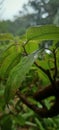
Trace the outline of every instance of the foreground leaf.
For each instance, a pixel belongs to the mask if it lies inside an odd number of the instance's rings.
[[[39,52],[38,49],[37,51],[33,53],[28,56],[26,56],[20,61],[21,62],[17,64],[11,71],[8,79],[7,84],[5,91],[5,98],[7,102],[12,96],[13,98],[13,96],[18,88],[20,87],[21,82],[25,79],[26,75],[29,71],[33,63],[37,57]]]
[[[58,27],[54,25],[44,25],[46,26],[42,25],[44,26],[38,26],[29,28],[27,32],[27,40],[41,40],[39,41],[46,40],[59,40],[59,27]]]

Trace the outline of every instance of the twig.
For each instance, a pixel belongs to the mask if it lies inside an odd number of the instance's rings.
[[[55,82],[56,79],[57,73],[57,62],[55,49],[53,50],[54,60],[55,72],[53,77]]]

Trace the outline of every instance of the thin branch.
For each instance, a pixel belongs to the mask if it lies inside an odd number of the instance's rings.
[[[38,91],[34,93],[33,97],[36,101],[40,101],[47,98],[47,97],[54,96],[58,96],[59,94],[59,86],[58,88],[59,84],[59,80],[57,81],[56,82],[56,86],[54,85],[53,87],[51,84],[47,86],[43,89],[39,90]],[[55,88],[56,88],[56,89],[55,90]]]
[[[25,55],[28,56],[28,54],[26,50],[24,45],[22,45],[22,46],[24,50]]]
[[[18,97],[22,100],[22,102],[35,112],[37,115],[38,113],[40,117],[48,117],[47,113],[45,112],[48,111],[46,108],[41,108],[43,109],[39,108],[33,104],[29,102],[23,94],[20,93],[22,92],[17,91],[16,93]]]
[[[54,96],[55,95],[54,88],[53,89],[52,85],[49,85],[47,86],[43,89],[41,89],[34,93],[33,97],[35,100],[40,102],[42,100],[48,98],[46,97]]]
[[[31,109],[42,118],[52,117],[58,115],[59,114],[59,110],[58,103],[59,98],[55,101],[57,102],[54,102],[54,105],[48,110],[46,107],[40,108],[36,106],[27,100],[27,98],[22,94],[20,93],[22,92],[17,91],[16,93],[17,95],[25,105],[26,105]],[[56,107],[57,105],[57,109]]]
[[[57,62],[55,49],[53,50],[54,60],[55,72],[53,77],[55,82],[56,79],[57,73]]]

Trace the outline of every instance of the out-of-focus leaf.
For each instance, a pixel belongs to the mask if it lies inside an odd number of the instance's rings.
[[[37,40],[41,41],[46,40],[59,40],[59,27],[58,27],[54,25],[44,25],[46,26],[42,25],[44,26],[38,26],[29,28],[27,32],[27,40]]]
[[[27,43],[26,46],[26,50],[28,53],[32,53],[34,51],[38,49],[38,41],[32,40],[34,41],[29,41],[28,45]]]
[[[4,78],[5,76],[6,78],[7,74],[10,70],[15,64],[14,63],[18,62],[15,60],[19,57],[20,60],[21,54],[16,54],[14,51],[14,53],[9,55],[3,60],[0,70],[0,77]]]
[[[45,130],[45,128],[43,128],[42,123],[36,118],[35,117],[35,121],[38,126],[39,129],[41,130]]]
[[[46,74],[43,74],[45,73],[40,70],[38,70],[38,74],[40,79],[42,80],[42,84],[45,85],[47,85],[47,82],[49,85],[50,82]]]

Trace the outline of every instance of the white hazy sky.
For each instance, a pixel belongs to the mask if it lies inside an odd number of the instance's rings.
[[[22,8],[23,4],[28,2],[28,0],[5,0],[3,5],[3,9],[1,17],[3,19],[12,19],[13,17],[14,16],[18,14],[18,13]]]

